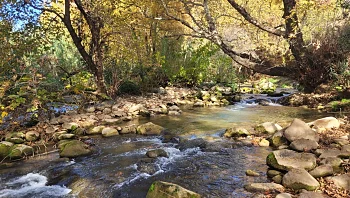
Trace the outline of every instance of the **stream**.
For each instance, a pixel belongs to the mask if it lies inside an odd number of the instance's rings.
[[[141,198],[146,196],[148,189],[152,182],[159,180],[175,183],[200,194],[204,197],[250,197],[251,193],[244,191],[243,186],[250,182],[267,182],[265,159],[272,148],[243,146],[233,146],[233,141],[221,137],[227,127],[242,126],[247,128],[266,121],[276,122],[283,126],[287,126],[294,117],[309,121],[326,116],[314,110],[299,108],[276,106],[260,106],[253,103],[241,103],[233,106],[210,108],[192,108],[184,110],[181,116],[159,116],[130,121],[128,125],[133,123],[139,124],[151,121],[166,128],[171,133],[186,139],[202,138],[209,142],[220,145],[228,145],[216,151],[203,151],[198,148],[191,148],[180,151],[177,147],[177,143],[164,142],[162,137],[158,136],[149,137],[134,135],[125,135],[106,138],[94,136],[94,153],[89,156],[69,160],[60,158],[57,152],[29,159],[25,161],[8,164],[0,166],[0,197],[29,197],[106,197]],[[139,161],[145,158],[146,151],[159,148],[168,152],[169,158],[161,157],[151,163],[155,172],[152,176],[139,169]],[[258,172],[263,176],[257,177],[249,177],[244,174],[248,168]]]

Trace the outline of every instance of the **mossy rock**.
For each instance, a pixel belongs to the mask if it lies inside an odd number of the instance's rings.
[[[11,142],[17,144],[21,144],[25,142],[25,134],[22,132],[12,132],[14,133],[10,133],[5,136],[5,141]]]
[[[64,140],[59,142],[59,147],[58,145],[60,157],[69,157],[69,158],[87,155],[92,153],[90,152],[92,152],[89,148],[89,146],[82,142],[77,140],[73,140],[69,141],[68,140]]]
[[[150,187],[147,194],[146,198],[199,198],[202,196],[201,195],[186,189],[176,184],[160,181],[155,181]]]
[[[8,155],[10,152],[10,150],[13,145],[13,143],[4,141],[2,142],[0,142],[0,159],[4,158],[4,157],[8,156]]]
[[[11,148],[9,155],[10,159],[19,159],[25,156],[28,156],[33,154],[34,150],[32,147],[22,144],[17,144],[12,147]]]
[[[164,128],[151,122],[149,122],[138,126],[137,129],[137,133],[143,135],[160,135],[164,130]]]

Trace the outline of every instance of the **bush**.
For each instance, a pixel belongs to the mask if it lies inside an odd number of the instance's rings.
[[[131,81],[126,81],[122,82],[119,88],[118,93],[119,94],[123,94],[136,95],[140,95],[141,93],[140,86],[135,83]]]

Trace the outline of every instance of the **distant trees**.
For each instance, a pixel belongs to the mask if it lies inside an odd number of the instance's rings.
[[[184,25],[187,29],[187,35],[200,38],[205,38],[218,45],[237,65],[245,67],[259,73],[276,76],[286,76],[298,80],[306,91],[312,91],[319,85],[331,79],[332,73],[340,72],[337,63],[345,59],[345,55],[337,42],[338,34],[344,25],[344,13],[338,1],[332,0],[325,1],[303,0],[283,0],[255,1],[225,0],[216,1],[200,0],[185,1],[181,0],[159,0],[163,5],[165,12],[162,18],[176,21]],[[236,30],[242,29],[241,34]],[[229,34],[230,31],[237,34]]]

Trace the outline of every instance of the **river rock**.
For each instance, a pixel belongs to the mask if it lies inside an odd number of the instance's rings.
[[[280,171],[274,170],[268,170],[267,172],[267,176],[271,178],[275,177],[277,175],[283,175]]]
[[[102,132],[102,136],[104,137],[108,137],[115,136],[119,135],[119,133],[117,129],[111,127],[107,127],[103,129]]]
[[[272,146],[277,147],[284,145],[287,143],[287,140],[283,135],[282,131],[278,131],[280,132],[276,132],[269,140]]]
[[[173,116],[177,116],[181,115],[181,113],[177,111],[170,111],[169,110],[168,115]]]
[[[230,138],[233,137],[245,137],[250,135],[250,133],[245,128],[239,127],[237,128],[229,128],[225,130],[224,137]]]
[[[320,187],[320,185],[316,179],[310,175],[307,171],[303,169],[298,169],[294,168],[290,170],[283,176],[283,180],[282,182],[284,187],[290,188],[294,190],[298,190],[305,189],[309,191],[311,191],[315,190]]]
[[[178,149],[182,151],[188,149],[193,148],[197,148],[198,146],[201,150],[202,149],[206,148],[207,143],[204,139],[200,138],[196,138],[198,139],[193,139],[189,140],[185,139],[180,139],[180,141],[178,145],[177,146]]]
[[[259,143],[259,146],[264,147],[268,147],[270,143],[269,141],[263,138]]]
[[[328,150],[324,150],[319,157],[320,159],[324,159],[330,157],[340,157],[342,153],[339,149],[326,149]]]
[[[79,126],[83,128],[92,127],[97,121],[97,120],[89,118],[83,121],[81,121],[79,122]]]
[[[137,131],[137,127],[134,123],[133,125],[125,126],[122,128],[121,129],[119,132],[121,134],[131,134],[129,133],[135,134]]]
[[[284,187],[282,185],[274,183],[252,183],[244,186],[245,189],[250,192],[267,192],[265,191],[274,192],[282,192],[284,191]]]
[[[341,175],[328,178],[326,179],[333,181],[336,186],[340,188],[342,188],[346,190],[350,190],[350,173],[345,174]]]
[[[247,171],[245,172],[247,176],[253,176],[256,177],[261,175],[257,172],[253,170],[247,169],[249,170],[245,170]]]
[[[77,123],[73,122],[64,122],[66,123],[62,124],[62,129],[70,131],[73,131],[79,127],[79,125]]]
[[[277,175],[271,178],[273,182],[277,183],[278,184],[282,184],[282,180],[283,176],[281,175]]]
[[[350,145],[343,145],[341,151],[343,153],[350,153]]]
[[[30,142],[38,140],[38,139],[40,135],[38,132],[34,131],[28,131],[25,135],[25,139]]]
[[[11,149],[11,150],[9,154],[10,159],[18,159],[23,157],[26,156],[32,155],[34,153],[34,149],[32,147],[22,144],[18,144],[14,145]]]
[[[25,137],[25,134],[21,132],[12,132],[14,133],[10,133],[6,134],[5,139],[5,141],[11,142],[16,144],[20,144],[24,143],[25,139],[24,141]]]
[[[9,154],[11,148],[14,144],[11,142],[3,141],[1,142],[0,143],[0,159],[1,159],[5,157]]]
[[[201,195],[186,189],[176,184],[160,181],[155,181],[150,187],[147,194],[146,198],[199,198],[202,196]]]
[[[313,140],[317,142],[319,141],[319,137],[316,132],[311,129],[306,123],[299,119],[294,119],[290,126],[284,130],[284,135],[288,141],[292,142],[298,139],[306,139]]]
[[[95,112],[96,108],[93,106],[89,106],[85,108],[85,110],[87,113],[91,113]]]
[[[198,101],[194,103],[193,106],[196,107],[204,107],[205,105],[206,104],[202,101]]]
[[[153,163],[143,161],[139,161],[141,162],[137,163],[137,170],[140,172],[145,173],[151,175],[155,174],[156,172],[160,170],[159,166]]]
[[[58,127],[52,126],[50,126],[46,128],[45,131],[46,134],[52,134],[58,130]]]
[[[75,137],[75,134],[71,134],[65,133],[64,134],[60,134],[57,139],[60,140],[71,139]]]
[[[97,126],[95,127],[94,127],[86,131],[87,134],[90,135],[101,134],[103,129],[106,127],[104,126]]]
[[[151,150],[147,151],[146,156],[150,158],[164,157],[168,157],[168,153],[162,149],[154,149],[156,150]]]
[[[167,109],[170,111],[180,111],[180,108],[178,106],[174,105],[172,106],[171,106]]]
[[[331,165],[327,164],[323,165],[317,167],[313,170],[308,173],[313,176],[315,178],[323,177],[333,175],[334,171],[333,172],[333,167]]]
[[[112,124],[116,124],[120,123],[120,119],[114,118],[110,118],[102,120],[103,123],[110,125]]]
[[[304,152],[302,151],[307,151],[307,152],[311,150],[317,149],[319,146],[319,145],[316,141],[312,140],[304,139],[298,139],[294,141],[290,144],[290,148],[297,151]]]
[[[160,135],[164,130],[164,128],[151,122],[148,122],[148,123],[140,125],[137,128],[137,133],[143,135]]]
[[[326,198],[326,196],[323,196],[323,194],[315,192],[307,191],[305,192],[301,192],[303,193],[299,194],[298,198]]]
[[[264,133],[273,134],[278,131],[282,129],[283,128],[279,125],[275,123],[269,122],[265,122],[255,127],[255,131],[256,130],[261,133]]]
[[[324,159],[320,162],[321,165],[325,165],[327,164],[332,166],[335,170],[340,167],[343,162],[344,161],[337,157],[328,157]]]
[[[338,119],[334,117],[326,117],[324,118],[318,119],[307,124],[310,126],[313,126],[314,128],[324,130],[328,130],[334,128],[338,128],[340,127],[340,123]]]
[[[60,158],[61,157],[67,157],[71,158],[91,154],[92,151],[89,148],[89,146],[80,141],[76,140],[62,140],[64,141],[60,141],[58,145]]]
[[[300,153],[290,150],[284,149],[282,150],[277,150],[270,153],[267,157],[266,161],[268,166],[272,167],[279,170],[289,170],[293,168],[300,168],[308,170],[313,170],[316,166],[316,156],[310,153]]]
[[[277,197],[274,198],[292,198],[292,195],[288,193],[281,193],[275,196]]]

